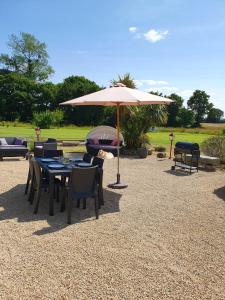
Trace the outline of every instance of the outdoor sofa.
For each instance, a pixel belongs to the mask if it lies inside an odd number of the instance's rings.
[[[99,150],[102,150],[106,152],[110,152],[115,156],[117,156],[117,143],[118,145],[117,131],[115,128],[108,126],[99,126],[94,128],[88,133],[88,134],[86,138],[86,146],[87,152],[95,156],[98,154]],[[121,148],[124,144],[124,140],[122,135],[120,132],[119,137],[119,147]]]
[[[20,157],[20,156],[25,158],[27,153],[28,153],[27,142],[27,141],[22,138],[12,137],[0,137],[0,160],[3,160],[3,157]]]
[[[101,139],[97,140],[87,139],[86,144],[86,148],[87,152],[95,156],[98,154],[99,150],[104,150],[102,151],[110,152],[115,156],[117,156],[117,140]],[[120,149],[122,146],[122,141],[120,144]]]

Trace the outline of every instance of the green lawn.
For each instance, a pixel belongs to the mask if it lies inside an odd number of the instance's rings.
[[[46,129],[42,129],[41,132],[41,138],[46,138],[50,137],[60,139],[76,140],[83,139],[85,138],[87,134],[91,129],[91,127],[61,127],[63,128]],[[30,138],[34,139],[36,137],[34,128],[28,127],[29,126],[24,127],[4,126],[0,126],[0,136],[4,137],[5,136],[14,136]]]
[[[64,128],[44,129],[41,132],[41,137],[46,138],[50,137],[59,139],[70,140],[85,139],[86,135],[90,131],[91,127],[62,127]],[[30,126],[28,125],[23,127],[5,126],[0,126],[0,136],[12,136],[25,137],[29,139],[35,139],[35,130]],[[182,132],[175,132],[175,142],[178,141],[195,142],[201,144],[202,141],[212,135],[204,133]],[[150,138],[153,145],[169,145],[169,132],[159,129],[160,131],[149,133]]]
[[[182,142],[192,142],[201,144],[203,141],[212,135],[200,133],[187,133],[189,132],[181,133],[175,132],[175,142],[181,141]],[[169,132],[156,132],[152,133],[149,133],[151,144],[156,145],[167,145],[170,143],[169,138]]]

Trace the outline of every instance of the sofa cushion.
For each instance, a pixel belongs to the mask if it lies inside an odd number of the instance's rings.
[[[13,145],[15,140],[15,137],[7,137],[5,138],[7,143],[9,144],[7,145]]]
[[[14,145],[23,145],[23,140],[21,139],[15,138]]]
[[[5,146],[9,145],[8,144],[5,138],[0,138],[0,145]]]

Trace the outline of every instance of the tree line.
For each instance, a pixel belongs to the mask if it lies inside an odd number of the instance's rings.
[[[56,84],[46,81],[54,71],[48,64],[48,54],[46,48],[46,44],[39,41],[32,35],[28,33],[21,33],[20,36],[11,35],[8,45],[11,52],[10,54],[0,54],[0,61],[1,66],[0,73],[0,120],[13,121],[31,122],[36,114],[47,111],[54,111],[60,109],[64,112],[64,123],[68,124],[85,125],[98,125],[100,124],[115,125],[115,115],[113,107],[90,106],[80,106],[74,107],[68,106],[60,107],[59,104],[64,101],[85,95],[99,90],[103,88],[94,82],[82,76],[70,76],[60,83]],[[223,116],[223,111],[214,107],[210,100],[210,96],[200,90],[196,90],[187,102],[187,109],[184,105],[184,99],[176,94],[166,95],[175,101],[167,107],[167,126],[176,127],[181,127],[199,126],[201,122],[205,120],[209,122],[219,122]],[[135,82],[128,73],[111,82],[121,81],[129,87],[135,88]]]

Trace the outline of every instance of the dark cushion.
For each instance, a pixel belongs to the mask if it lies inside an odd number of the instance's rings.
[[[99,139],[99,144],[102,145],[111,145],[112,141],[113,140],[105,139]]]
[[[14,143],[14,145],[23,145],[23,140],[21,139],[15,138]]]
[[[90,145],[88,146],[94,149],[100,149],[98,150],[103,149],[101,150],[108,149],[113,149],[111,150],[116,149],[117,149],[117,146],[105,145]]]

